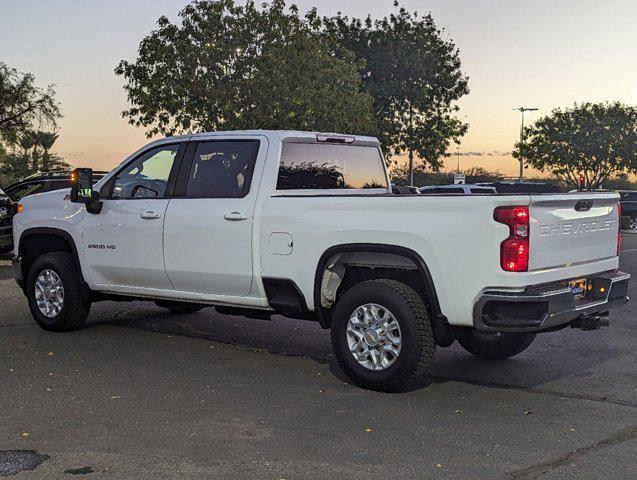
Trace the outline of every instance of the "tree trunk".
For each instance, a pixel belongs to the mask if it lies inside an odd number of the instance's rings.
[[[414,159],[413,150],[411,147],[409,150],[409,185],[412,186],[414,185]],[[410,105],[409,112],[409,142],[411,143],[413,140],[413,110]]]
[[[37,173],[39,170],[39,155],[38,150],[34,148],[31,155],[32,159],[32,173]]]

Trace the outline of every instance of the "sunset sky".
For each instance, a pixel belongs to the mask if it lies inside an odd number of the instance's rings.
[[[539,111],[527,115],[530,122],[556,107],[570,106],[575,102],[616,100],[637,105],[637,29],[634,24],[637,13],[637,0],[543,0],[523,1],[469,0],[407,0],[403,3],[411,10],[430,11],[438,23],[460,48],[464,71],[469,75],[471,93],[460,102],[460,116],[471,124],[461,146],[461,168],[479,165],[514,175],[518,164],[508,154],[519,133],[519,113],[511,110],[519,105],[538,107]],[[60,123],[60,138],[54,150],[75,166],[109,169],[147,141],[143,130],[131,126],[119,115],[127,106],[122,79],[114,75],[113,70],[120,59],[134,60],[139,40],[153,28],[158,16],[165,15],[174,20],[187,0],[2,0],[2,33],[0,37],[0,60],[23,71],[32,72],[41,86],[54,82],[64,115]],[[314,6],[325,16],[340,10],[347,15],[380,17],[393,11],[392,0],[300,0],[295,3],[304,11]],[[455,155],[446,165],[455,168]]]

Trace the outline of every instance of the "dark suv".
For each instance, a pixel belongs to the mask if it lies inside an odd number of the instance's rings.
[[[18,202],[23,198],[30,195],[68,188],[70,188],[70,172],[62,172],[39,173],[14,183],[4,188],[4,192],[0,191],[0,251],[5,250],[11,247],[13,243],[12,232],[12,220],[13,214],[12,203]],[[93,179],[96,182],[104,176],[106,172],[94,172]]]
[[[630,227],[633,230],[637,230],[637,191],[619,191],[621,203],[622,211],[622,216],[628,216],[631,218]]]
[[[52,172],[46,173],[36,174],[14,183],[4,188],[5,193],[15,202],[29,195],[68,188],[70,188],[70,179],[69,181],[70,172]],[[101,179],[107,172],[94,172],[94,181]]]
[[[10,198],[0,189],[0,251],[5,250],[11,246],[13,241],[12,236],[12,203]]]

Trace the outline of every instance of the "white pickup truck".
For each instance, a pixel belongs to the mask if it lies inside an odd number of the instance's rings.
[[[437,346],[448,346],[456,340],[468,351],[483,358],[500,359],[518,354],[529,346],[537,333],[570,327],[593,330],[607,323],[607,312],[626,301],[629,275],[618,271],[619,197],[616,193],[431,195],[393,195],[381,150],[376,138],[288,131],[240,131],[198,134],[157,140],[131,155],[92,188],[90,169],[75,170],[73,188],[24,198],[14,219],[15,254],[14,272],[37,323],[47,330],[65,331],[81,327],[94,301],[109,299],[149,299],[174,312],[187,313],[212,305],[221,313],[268,319],[272,314],[315,320],[330,330],[334,352],[345,373],[359,386],[384,391],[412,389],[426,374]]]

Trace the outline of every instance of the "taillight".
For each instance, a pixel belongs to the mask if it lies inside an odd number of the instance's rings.
[[[621,240],[621,228],[622,208],[621,203],[618,203],[618,227],[617,248],[617,255],[619,256],[620,252]]]
[[[494,219],[498,222],[508,225],[510,230],[508,238],[501,243],[501,266],[504,271],[519,272],[528,271],[529,253],[529,208],[526,206],[511,206],[509,207],[499,207],[494,210]]]

